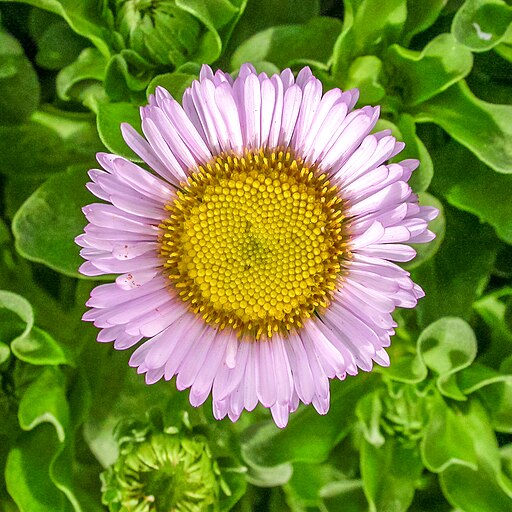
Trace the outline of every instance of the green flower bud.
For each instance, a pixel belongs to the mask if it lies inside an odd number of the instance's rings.
[[[225,508],[220,506],[221,494],[227,496],[231,494],[212,452],[209,440],[205,435],[195,433],[185,421],[184,428],[179,429],[175,427],[162,428],[161,416],[152,415],[147,423],[133,422],[122,424],[116,433],[119,445],[119,456],[116,462],[101,475],[102,482],[103,502],[111,512],[192,512],[217,511]]]
[[[124,49],[133,51],[146,62],[147,66],[165,68],[167,72],[188,61],[197,48],[201,27],[197,19],[177,6],[174,0],[111,0],[110,4],[114,15],[114,29],[123,43]]]
[[[391,393],[383,395],[383,406],[382,427],[391,435],[397,435],[405,440],[409,440],[415,442],[422,437],[429,417],[430,403],[428,399],[428,391],[424,391],[418,390],[414,385],[393,383],[394,387]]]

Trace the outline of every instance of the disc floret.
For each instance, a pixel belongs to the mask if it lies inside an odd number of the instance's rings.
[[[315,166],[309,166],[289,151],[277,150],[273,151],[261,150],[242,155],[222,154],[206,165],[199,166],[181,186],[174,201],[166,207],[169,212],[168,218],[161,224],[160,251],[168,277],[181,297],[193,311],[207,322],[223,328],[229,327],[252,339],[271,338],[276,331],[285,335],[298,327],[319,308],[328,306],[347,252],[342,200],[336,187]]]

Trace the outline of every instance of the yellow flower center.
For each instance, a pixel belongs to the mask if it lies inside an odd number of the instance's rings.
[[[302,326],[305,319],[311,317],[317,309],[328,305],[343,263],[342,258],[347,253],[342,202],[336,186],[331,186],[326,177],[287,151],[247,152],[244,156],[220,155],[210,163],[199,167],[182,186],[175,201],[167,206],[170,215],[161,225],[160,250],[166,272],[182,300],[188,303],[191,310],[210,324],[235,329],[241,337],[258,340],[280,331],[284,335]]]

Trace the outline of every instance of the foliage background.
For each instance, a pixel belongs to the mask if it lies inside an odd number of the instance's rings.
[[[1,1],[0,8],[0,437],[0,509],[9,512],[103,511],[99,474],[116,460],[118,447],[112,429],[122,418],[140,418],[155,405],[167,411],[170,421],[184,415],[223,446],[241,470],[229,482],[233,497],[219,506],[236,510],[379,512],[419,511],[512,512],[512,106],[512,6],[503,0],[115,0],[21,0],[13,3]],[[95,342],[95,329],[80,320],[89,291],[98,283],[78,275],[79,255],[73,239],[86,225],[80,207],[94,200],[84,187],[96,151],[109,150],[134,158],[120,137],[119,122],[128,121],[138,127],[138,107],[159,84],[178,97],[196,76],[201,62],[233,72],[246,60],[269,73],[309,65],[327,88],[361,88],[359,105],[381,104],[383,117],[377,128],[389,127],[408,145],[399,158],[418,157],[422,162],[411,183],[423,203],[437,205],[443,213],[432,225],[438,236],[408,267],[427,294],[415,311],[396,312],[399,327],[391,348],[391,367],[332,384],[332,410],[324,418],[306,406],[293,415],[286,430],[277,430],[264,409],[243,416],[237,424],[213,421],[209,403],[197,410],[188,406],[186,393],[177,393],[172,382],[146,386],[127,364],[128,355]]]

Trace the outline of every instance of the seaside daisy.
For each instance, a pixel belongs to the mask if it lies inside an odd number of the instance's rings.
[[[103,201],[83,208],[89,223],[77,240],[85,262],[79,270],[85,275],[120,274],[114,283],[103,284],[93,289],[84,318],[99,328],[98,342],[113,342],[115,349],[127,349],[139,343],[129,362],[150,383],[175,377],[178,390],[190,388],[190,404],[198,407],[212,393],[214,417],[237,420],[244,409],[253,410],[259,402],[270,409],[277,426],[284,427],[301,400],[324,415],[329,409],[329,380],[371,370],[374,363],[389,365],[386,349],[396,326],[391,314],[396,307],[413,308],[424,292],[396,262],[410,261],[416,253],[407,243],[429,242],[434,236],[427,223],[438,214],[435,208],[420,206],[407,182],[419,161],[387,162],[404,148],[387,130],[371,134],[379,116],[379,107],[354,108],[359,91],[332,89],[323,94],[321,84],[306,66],[295,77],[289,69],[269,77],[247,64],[242,66],[237,78],[203,65],[200,76],[184,93],[181,106],[164,88],[158,88],[141,111],[143,137],[126,123],[121,128],[126,143],[146,163],[151,172],[118,155],[98,153],[101,169],[90,170],[89,190]]]

